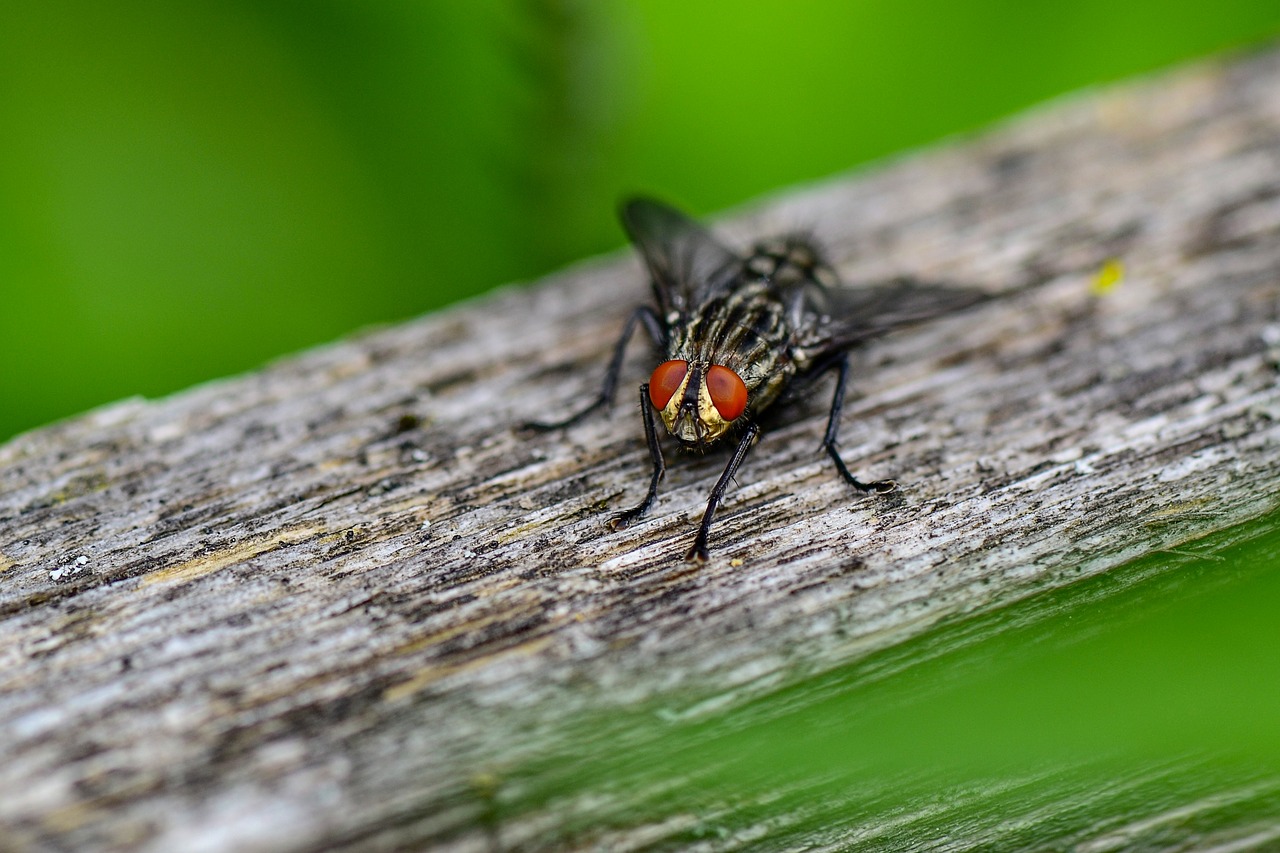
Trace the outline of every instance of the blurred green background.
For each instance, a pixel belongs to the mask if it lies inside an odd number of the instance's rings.
[[[661,193],[701,214],[979,125],[1055,94],[1274,36],[1280,29],[1280,5],[1251,0],[1028,3],[1006,0],[961,4],[906,2],[643,3],[553,2],[187,2],[4,4],[0,24],[0,438],[133,393],[155,397],[369,325],[409,317],[511,280],[526,279],[623,242],[612,215],[619,195],[638,189]]]

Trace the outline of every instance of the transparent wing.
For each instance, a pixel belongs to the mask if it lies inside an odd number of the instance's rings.
[[[801,332],[801,346],[818,359],[825,355],[849,348],[861,342],[897,328],[966,309],[992,298],[990,294],[974,289],[919,281],[913,278],[903,277],[884,283],[862,287],[836,287],[825,289],[822,295],[822,305],[813,307],[819,312],[811,326]]]
[[[627,200],[621,207],[620,215],[624,228],[643,258],[651,276],[655,297],[664,316],[674,312],[685,314],[731,283],[741,270],[741,258],[722,244],[701,225],[668,205],[649,198],[638,197]]]

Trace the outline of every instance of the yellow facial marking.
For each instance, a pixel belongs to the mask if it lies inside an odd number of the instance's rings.
[[[681,416],[681,405],[687,391],[688,384],[695,371],[691,368],[666,406],[660,413],[662,421],[670,434],[688,444],[704,444],[714,441],[727,431],[731,422],[725,420],[714,405],[705,381],[705,368],[696,371],[701,378],[698,390],[696,422],[694,418]]]

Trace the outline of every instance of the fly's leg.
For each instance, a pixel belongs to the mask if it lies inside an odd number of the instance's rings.
[[[656,499],[658,485],[665,472],[665,463],[655,422],[653,407],[649,395],[649,384],[642,384],[640,388],[640,398],[646,437],[653,466],[652,475],[647,494],[643,501],[637,506],[618,514],[611,519],[610,526],[615,530],[623,529],[646,514]]]
[[[723,497],[725,492],[737,469],[758,437],[760,430],[757,424],[749,423],[739,441],[734,453],[712,491],[710,496],[693,545],[686,555],[686,560],[691,561],[704,562],[708,560],[707,540],[713,516]]]
[[[618,379],[624,358],[626,348],[638,324],[643,323],[654,342],[660,349],[665,343],[665,334],[660,320],[653,308],[646,306],[641,306],[634,311],[628,320],[617,342],[599,394],[581,410],[561,420],[549,422],[534,421],[525,423],[524,428],[539,431],[549,431],[569,426],[578,422],[594,411],[612,403],[615,395]]]
[[[864,483],[856,478],[849,470],[838,452],[836,445],[847,377],[849,369],[848,353],[842,353],[838,359],[830,365],[838,369],[838,378],[832,402],[827,428],[821,447],[832,459],[839,473],[846,482],[863,492],[888,493],[898,488],[894,480],[883,480]]]

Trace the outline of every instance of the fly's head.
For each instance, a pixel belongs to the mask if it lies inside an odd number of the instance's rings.
[[[687,446],[703,447],[717,441],[746,410],[748,399],[748,390],[742,378],[731,369],[723,365],[674,360],[669,360],[659,365],[652,374],[649,385],[649,400],[658,411],[668,432]]]

